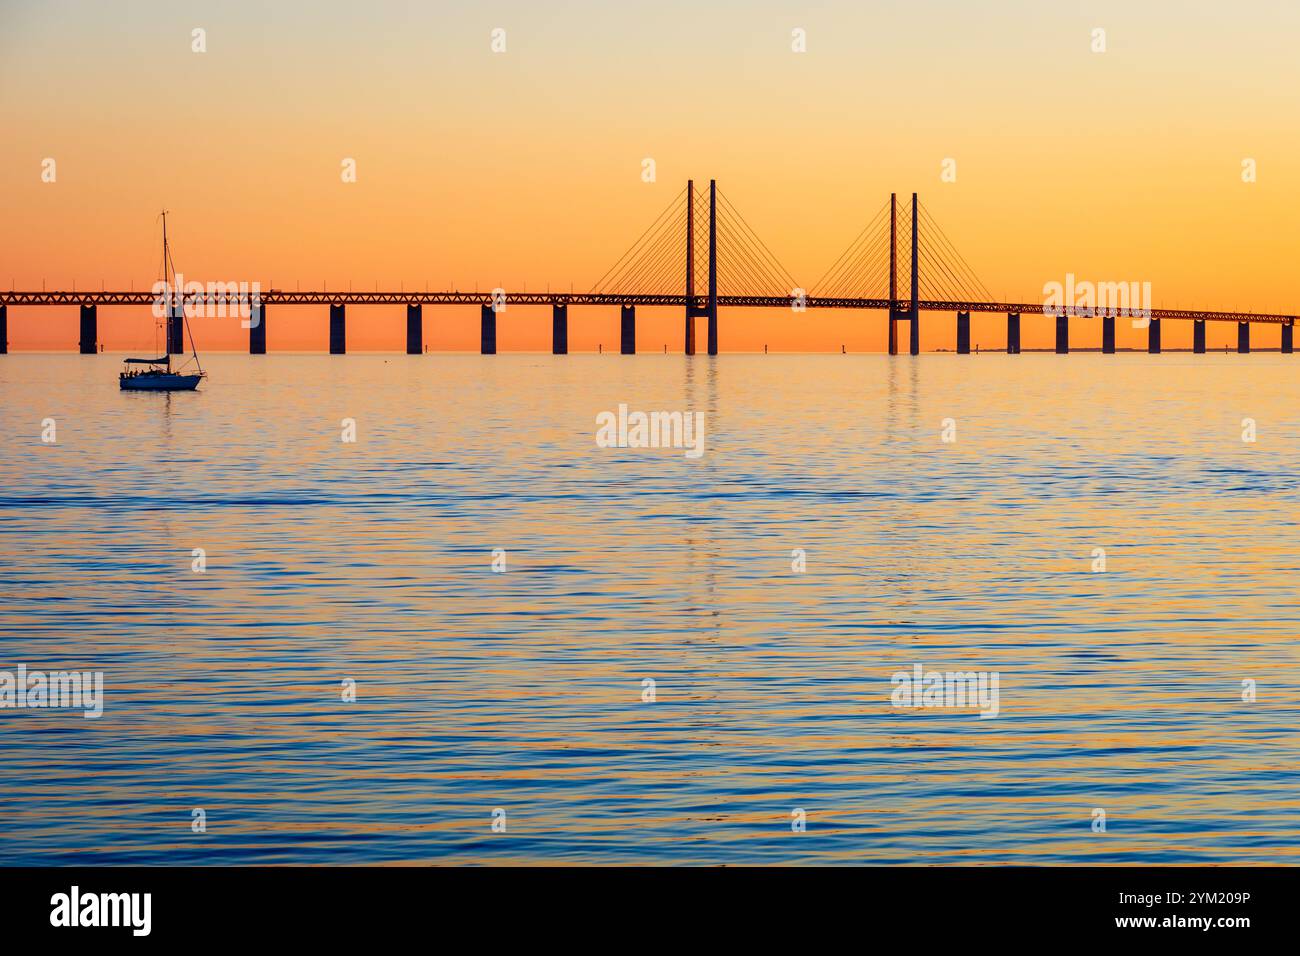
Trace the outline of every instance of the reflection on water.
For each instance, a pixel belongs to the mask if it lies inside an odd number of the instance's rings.
[[[1089,355],[867,356],[214,356],[202,392],[171,396],[119,393],[113,356],[0,356],[0,665],[105,671],[105,714],[97,721],[59,710],[0,710],[5,863],[560,862],[776,863],[1300,862],[1300,672],[1296,654],[1300,431],[1294,356]],[[1001,716],[982,721],[969,711],[891,709],[890,675],[913,666],[1001,673]],[[595,415],[619,406],[705,411],[705,454],[595,447]],[[356,419],[357,443],[340,442],[341,419]],[[57,420],[57,445],[39,440],[45,417]],[[207,572],[191,572],[192,548],[206,549]],[[807,811],[807,832],[790,832],[793,808]],[[492,549],[506,549],[507,573],[492,573]],[[1258,442],[1241,442],[1244,417],[1257,421]],[[955,419],[957,442],[940,442],[942,419]],[[207,833],[191,832],[192,809],[206,811]],[[1106,573],[1090,571],[1096,547],[1106,549]],[[491,831],[493,809],[506,810],[506,833]],[[793,549],[805,549],[807,572],[792,572]],[[1092,832],[1093,809],[1105,809],[1107,832]],[[1258,700],[1242,702],[1244,679],[1257,681]],[[341,701],[343,680],[356,680],[356,702]],[[641,702],[644,678],[656,681],[656,701]]]

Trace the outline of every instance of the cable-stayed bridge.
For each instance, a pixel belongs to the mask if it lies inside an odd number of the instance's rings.
[[[1251,324],[1281,324],[1281,352],[1292,353],[1295,315],[1218,310],[1153,309],[1114,284],[1109,292],[1125,292],[1117,301],[1070,304],[1068,294],[1058,304],[999,302],[915,194],[901,205],[892,194],[840,256],[810,288],[799,284],[713,180],[705,191],[690,181],[588,292],[347,291],[247,290],[232,282],[163,299],[153,291],[0,291],[0,352],[7,352],[8,306],[74,306],[80,308],[80,352],[98,352],[98,306],[160,306],[157,314],[166,315],[167,351],[173,355],[184,352],[183,311],[223,316],[245,309],[251,354],[265,354],[268,306],[326,305],[329,309],[329,352],[346,353],[347,305],[406,305],[408,354],[423,352],[423,306],[479,305],[481,353],[496,354],[498,317],[510,305],[552,306],[552,352],[567,354],[570,306],[620,308],[620,352],[636,353],[636,307],[682,307],[684,353],[696,354],[697,320],[706,320],[706,350],[712,356],[719,352],[719,310],[726,307],[879,310],[886,313],[888,352],[899,353],[898,324],[907,327],[909,354],[918,354],[921,312],[955,313],[956,352],[969,353],[971,313],[1006,313],[1006,352],[1020,353],[1021,319],[1039,316],[1055,323],[1055,351],[1068,353],[1071,318],[1102,318],[1102,352],[1115,352],[1115,319],[1135,319],[1147,328],[1149,352],[1160,352],[1163,320],[1193,321],[1193,352],[1205,352],[1205,322],[1237,322],[1239,352],[1249,352]]]

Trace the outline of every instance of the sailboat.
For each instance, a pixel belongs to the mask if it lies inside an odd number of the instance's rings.
[[[180,307],[180,316],[185,334],[189,334],[195,371],[187,372],[188,360],[173,371],[170,352],[158,358],[125,358],[124,363],[127,367],[119,374],[119,386],[123,390],[162,391],[195,390],[206,374],[200,366],[192,334],[189,330],[182,303]],[[166,313],[169,317],[173,306],[171,292],[176,273],[171,259],[166,228],[166,210],[162,212],[163,232],[163,255],[164,287],[167,291]]]

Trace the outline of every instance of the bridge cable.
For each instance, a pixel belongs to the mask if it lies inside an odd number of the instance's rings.
[[[625,269],[625,265],[652,233],[656,234],[661,225],[661,221],[668,217],[674,208],[679,206],[680,201],[686,190],[685,186],[628,249],[594,284],[591,291],[595,293],[605,288],[611,277],[618,275],[620,269]]]

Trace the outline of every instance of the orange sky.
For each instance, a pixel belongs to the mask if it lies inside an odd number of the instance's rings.
[[[1300,6],[1285,2],[1039,2],[713,3],[418,4],[414,3],[149,3],[19,2],[0,7],[0,114],[7,136],[0,158],[0,280],[19,288],[147,288],[158,275],[158,209],[168,207],[178,265],[188,278],[307,288],[424,288],[588,289],[685,184],[713,177],[797,280],[811,287],[890,194],[915,191],[996,296],[1038,302],[1046,281],[1150,281],[1155,304],[1295,312],[1300,192]],[[726,311],[721,320],[723,350],[883,349],[885,324],[880,313]],[[10,348],[75,348],[76,310],[10,308]],[[325,307],[278,307],[267,322],[271,349],[324,349]],[[349,349],[401,349],[405,314],[400,307],[349,309]],[[433,349],[477,348],[478,309],[425,309],[426,340]],[[100,337],[110,351],[151,346],[155,324],[147,309],[101,309]],[[549,310],[512,308],[500,320],[502,349],[549,349]],[[617,309],[573,309],[571,348],[617,347]],[[676,310],[641,310],[639,348],[680,350],[682,318]],[[245,348],[246,334],[232,319],[196,323],[200,349]],[[922,347],[953,347],[953,317],[923,313]],[[972,342],[1001,348],[1004,319],[975,317]],[[1025,348],[1050,345],[1052,322],[1026,319]],[[1072,325],[1078,345],[1099,344],[1099,320]],[[1190,324],[1166,324],[1166,346],[1190,343]],[[1211,325],[1210,347],[1236,340],[1234,327]],[[1146,334],[1120,324],[1119,345],[1142,345]],[[792,29],[807,30],[807,53],[791,52]],[[506,52],[491,52],[492,28],[506,29]],[[341,181],[341,160],[356,159],[357,182]],[[957,182],[940,181],[943,159],[956,159]],[[657,182],[642,182],[642,159],[656,160]],[[207,52],[192,53],[193,29],[205,29]],[[1094,27],[1106,30],[1106,52],[1092,53]],[[1242,182],[1242,160],[1256,161],[1257,182]],[[1277,330],[1256,329],[1257,345],[1275,344]],[[42,182],[44,159],[55,159],[56,181]]]

